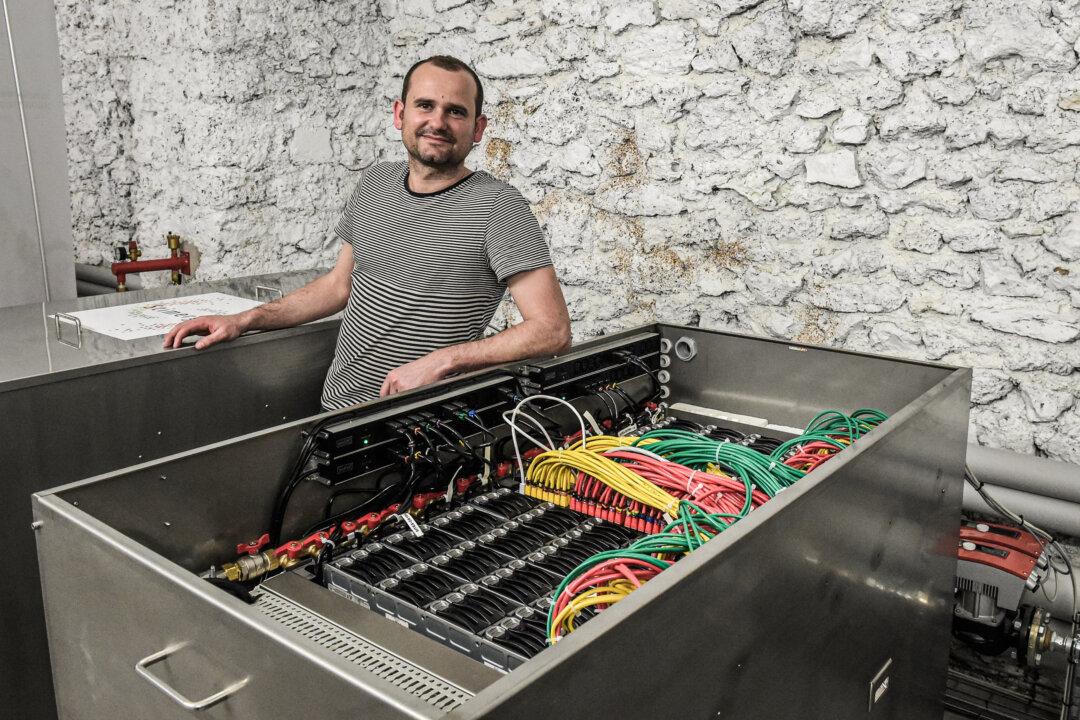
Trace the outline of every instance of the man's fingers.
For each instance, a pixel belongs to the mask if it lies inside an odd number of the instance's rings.
[[[223,325],[219,325],[209,334],[195,343],[195,349],[200,350],[217,343],[228,338],[228,329]],[[208,325],[207,330],[212,329]]]
[[[171,346],[173,348],[177,348],[181,347],[182,341],[191,331],[190,325],[186,322],[173,329],[173,334]]]

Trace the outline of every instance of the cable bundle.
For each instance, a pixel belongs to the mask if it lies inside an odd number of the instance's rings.
[[[684,555],[696,549],[709,539],[730,526],[729,522],[717,515],[706,513],[692,503],[682,502],[677,519],[669,524],[659,533],[643,537],[624,549],[598,553],[576,567],[558,586],[548,616],[548,641],[554,643],[563,635],[573,631],[578,623],[625,597]]]
[[[674,519],[661,530],[638,540],[625,549],[597,553],[570,572],[556,590],[548,618],[548,640],[553,643],[589,617],[625,597],[679,558],[700,546],[886,419],[884,412],[862,408],[849,416],[834,410],[817,414],[801,436],[781,444],[769,455],[731,441],[721,441],[679,428],[665,428],[644,433],[640,438],[596,438],[587,442],[603,453],[591,465],[583,460],[588,451],[558,451],[537,456],[527,476],[541,486],[550,481],[561,492],[568,475],[574,474],[573,508],[649,532],[659,519],[652,510],[662,510]],[[652,485],[657,492],[648,494],[612,470],[612,465]],[[674,514],[666,497],[676,501]],[[732,478],[719,472],[720,468],[732,473]],[[614,445],[628,439],[630,446]]]
[[[630,500],[668,514],[672,518],[677,516],[680,500],[626,467],[622,464],[588,449],[554,450],[540,454],[530,463],[526,476],[525,493],[565,507],[570,505],[571,494],[579,473],[591,476]]]
[[[855,411],[849,416],[834,410],[821,412],[809,423],[803,434],[782,444],[774,450],[770,457],[803,474],[812,470],[860,437],[864,435],[885,420],[888,416],[878,410],[863,408]]]

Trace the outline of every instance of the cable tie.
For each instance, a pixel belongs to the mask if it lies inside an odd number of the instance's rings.
[[[687,479],[686,487],[686,491],[688,495],[692,494],[690,488],[690,484],[694,477],[694,475],[698,472],[695,468]]]

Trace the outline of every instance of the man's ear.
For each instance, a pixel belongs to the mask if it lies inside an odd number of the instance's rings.
[[[393,121],[395,128],[400,131],[402,129],[403,119],[403,115],[405,107],[404,102],[400,99],[396,99],[394,102],[392,107]]]
[[[479,143],[482,139],[483,135],[487,126],[488,120],[487,116],[482,114],[477,118],[474,131],[473,143]]]

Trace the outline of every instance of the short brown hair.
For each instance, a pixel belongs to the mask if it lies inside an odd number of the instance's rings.
[[[463,71],[468,73],[474,80],[476,87],[475,112],[477,118],[482,114],[483,98],[483,88],[479,77],[469,65],[454,57],[445,55],[435,55],[417,62],[409,68],[404,77],[401,94],[401,99],[404,103],[406,99],[412,74],[420,66],[429,63],[447,71]]]

